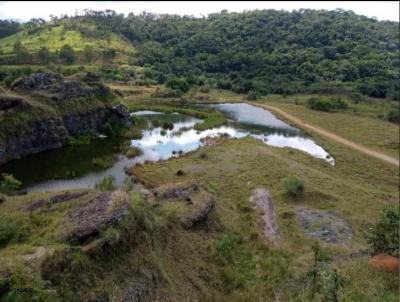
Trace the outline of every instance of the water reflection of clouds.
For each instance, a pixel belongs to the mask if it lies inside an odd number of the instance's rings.
[[[235,121],[246,124],[261,126],[277,129],[291,130],[298,133],[299,131],[297,128],[293,127],[288,124],[277,118],[270,112],[264,109],[244,103],[226,103],[222,104],[211,105],[224,112],[230,116],[234,118]]]
[[[272,115],[264,115],[265,120],[258,110],[256,115],[252,116],[251,122],[254,127],[248,123],[251,116],[252,109],[250,110],[245,110],[245,116],[239,116],[239,120],[247,123],[246,125],[236,122],[228,125],[202,131],[198,131],[193,128],[195,124],[201,121],[195,118],[179,115],[167,115],[157,112],[142,112],[142,117],[150,121],[162,117],[173,118],[174,129],[170,130],[164,130],[159,127],[143,131],[143,135],[141,139],[131,141],[132,146],[139,147],[143,152],[143,154],[132,159],[129,159],[121,155],[118,161],[113,167],[97,172],[91,172],[81,177],[72,179],[48,180],[29,188],[29,191],[64,190],[62,189],[92,187],[97,182],[107,175],[115,175],[117,184],[122,184],[126,176],[124,170],[125,167],[148,161],[155,161],[168,159],[172,157],[177,156],[179,151],[186,153],[197,149],[202,145],[201,139],[207,137],[215,137],[221,135],[226,134],[233,138],[241,138],[248,136],[258,139],[269,145],[277,147],[289,147],[303,151],[317,158],[323,159],[334,165],[334,159],[320,146],[315,143],[311,138],[307,137],[297,129],[281,121]],[[235,111],[241,108],[235,107]]]
[[[324,159],[331,163],[335,162],[324,149],[316,144],[312,139],[299,135],[295,136],[291,130],[289,135],[282,130],[264,134],[254,133],[248,130],[240,129],[230,126],[223,126],[202,131],[197,131],[191,127],[200,120],[189,118],[185,121],[181,121],[174,124],[174,130],[163,130],[160,128],[151,129],[144,131],[141,139],[132,141],[132,145],[141,148],[143,152],[142,156],[137,159],[142,162],[145,157],[145,160],[154,161],[161,159],[167,159],[174,155],[174,151],[188,152],[196,149],[201,146],[201,139],[207,137],[215,137],[224,134],[226,134],[233,138],[241,138],[249,135],[264,142],[269,145],[277,147],[289,147],[303,151],[317,158]],[[153,154],[158,152],[159,156]],[[161,134],[165,131],[164,135]]]

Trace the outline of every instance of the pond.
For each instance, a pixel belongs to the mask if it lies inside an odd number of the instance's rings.
[[[139,116],[147,122],[148,126],[143,132],[142,138],[127,143],[142,150],[142,154],[129,160],[121,151],[121,147],[127,139],[103,138],[95,141],[89,145],[68,147],[28,156],[18,160],[14,160],[0,167],[0,173],[10,173],[23,182],[25,188],[29,191],[50,191],[92,187],[105,176],[114,175],[117,184],[122,184],[126,177],[124,169],[137,163],[142,163],[149,161],[165,160],[197,149],[202,146],[202,138],[226,135],[232,138],[242,138],[246,136],[250,136],[260,140],[269,145],[279,147],[289,147],[303,151],[317,158],[334,164],[334,159],[321,147],[299,130],[280,120],[268,111],[260,108],[243,103],[224,103],[211,106],[225,113],[232,120],[226,125],[202,131],[198,131],[193,128],[195,124],[201,122],[200,119],[176,113],[168,114],[151,111],[139,111],[131,114]],[[105,157],[115,157],[115,163],[109,168],[101,168],[93,163],[93,158],[103,158]]]

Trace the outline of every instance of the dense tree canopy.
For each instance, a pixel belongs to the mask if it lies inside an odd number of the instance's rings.
[[[305,90],[318,90],[326,88],[341,89],[352,88],[362,93],[376,97],[399,97],[397,84],[399,65],[399,24],[395,22],[381,22],[346,11],[327,11],[302,10],[289,13],[284,11],[264,10],[241,13],[226,13],[213,14],[205,18],[197,18],[162,15],[143,14],[139,16],[129,15],[125,20],[121,32],[135,43],[140,45],[138,62],[143,65],[149,64],[155,69],[164,73],[191,79],[203,75],[220,88],[226,88],[243,93],[254,91],[262,93],[288,93]]]
[[[136,63],[148,69],[147,74],[160,83],[174,83],[177,79],[189,85],[207,85],[253,95],[273,93],[317,92],[347,92],[356,91],[374,97],[399,99],[399,22],[380,21],[355,14],[350,11],[301,10],[290,12],[271,10],[253,11],[241,13],[229,13],[224,11],[201,18],[187,16],[143,14],[125,16],[110,10],[100,12],[87,10],[84,14],[71,17],[52,18],[52,24],[57,25],[61,23],[70,30],[76,30],[84,35],[96,38],[105,38],[110,32],[122,35],[134,44],[138,50],[134,59]],[[42,25],[43,20],[35,19],[24,25],[32,32]],[[111,49],[102,53],[107,61],[116,55]],[[90,58],[91,50],[87,49],[82,56]]]
[[[19,31],[20,29],[20,25],[18,22],[10,20],[0,20],[0,38],[6,37],[11,35]]]

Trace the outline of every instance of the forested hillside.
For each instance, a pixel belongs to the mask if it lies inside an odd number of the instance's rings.
[[[33,31],[23,24],[21,32],[0,40],[2,54],[18,51],[12,44],[19,41],[30,51],[39,50],[31,45],[49,35],[58,42],[49,43],[50,51],[58,52],[64,44],[70,44],[76,52],[83,54],[91,47],[95,49],[111,49],[111,59],[113,50],[131,55],[127,62],[147,67],[146,75],[159,83],[165,83],[172,88],[186,91],[190,85],[207,85],[249,94],[252,98],[262,94],[277,93],[287,94],[299,92],[332,92],[349,93],[356,92],[374,97],[399,99],[399,22],[379,21],[342,10],[330,11],[302,10],[291,12],[269,10],[239,13],[229,13],[225,11],[202,18],[146,14],[125,16],[111,11],[102,12],[88,11],[82,16],[55,18],[50,22],[37,25]],[[137,54],[130,50],[124,38],[128,39],[138,50]],[[77,37],[82,37],[91,43],[82,43]],[[116,43],[103,43],[105,37]],[[54,38],[59,33],[65,38]]]

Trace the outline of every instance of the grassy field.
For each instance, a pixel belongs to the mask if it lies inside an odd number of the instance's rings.
[[[258,101],[261,103],[267,103],[277,107],[313,125],[318,126],[335,133],[347,139],[372,149],[397,158],[399,157],[399,140],[400,134],[398,125],[389,122],[382,118],[391,108],[390,104],[383,102],[378,102],[374,104],[358,104],[350,103],[349,108],[341,112],[324,112],[312,110],[305,106],[305,102],[310,96],[295,96],[284,102],[278,97],[271,97]]]

